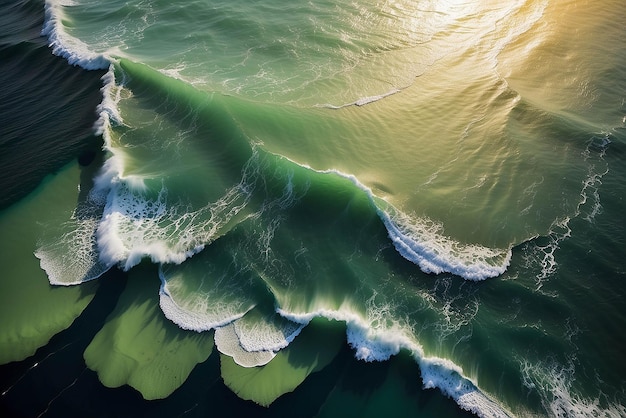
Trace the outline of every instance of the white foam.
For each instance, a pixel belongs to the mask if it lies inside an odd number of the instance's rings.
[[[435,357],[417,358],[421,370],[423,385],[425,389],[432,388],[437,388],[447,396],[454,400],[463,409],[482,417],[502,418],[512,416],[504,408],[478,389],[477,385],[468,378],[464,376],[460,367],[448,360]]]
[[[245,367],[252,367],[265,364],[272,359],[277,351],[286,347],[299,335],[305,324],[295,323],[279,316],[269,317],[251,314],[255,306],[254,302],[242,299],[237,302],[230,301],[226,302],[219,300],[219,296],[204,292],[191,292],[184,301],[178,302],[172,297],[172,293],[176,294],[185,291],[177,288],[180,281],[167,281],[164,273],[160,269],[160,278],[162,283],[160,291],[160,305],[166,317],[184,329],[202,332],[215,329],[215,340],[219,351],[234,358],[237,363]]]
[[[98,278],[112,266],[101,261],[98,255],[95,243],[95,232],[99,218],[78,219],[74,217],[63,225],[63,229],[69,229],[69,231],[60,234],[56,239],[41,244],[34,254],[40,261],[40,266],[46,273],[51,284],[68,286],[83,283]]]
[[[362,106],[379,101],[389,96],[399,93],[402,89],[394,88],[386,92],[378,95],[368,96],[360,98],[352,102],[340,105],[326,104],[320,105],[315,106],[317,107],[322,107],[332,109],[340,109],[345,107],[354,106]]]
[[[104,136],[106,146],[110,148],[111,142],[110,136],[108,131],[113,124],[118,125],[123,125],[123,120],[118,109],[118,104],[121,98],[122,87],[117,84],[113,64],[110,64],[107,72],[101,78],[103,86],[100,90],[103,98],[101,102],[97,107],[98,118],[94,126],[95,134]]]
[[[102,220],[97,231],[98,244],[101,258],[107,263],[116,263],[126,270],[130,269],[146,257],[157,263],[180,263],[200,251],[217,237],[224,226],[246,206],[251,194],[244,181],[228,190],[223,197],[196,210],[189,210],[188,206],[173,199],[168,199],[168,190],[163,186],[156,197],[149,196],[143,189],[143,184],[138,180],[121,177],[120,171],[123,164],[120,158],[114,155],[106,161],[101,174],[95,182],[101,187],[111,186]]]
[[[243,349],[249,352],[260,351],[271,351],[276,352],[288,346],[300,333],[305,325],[293,322],[279,316],[271,318],[260,318],[256,315],[249,321],[248,316],[244,316],[240,319],[233,322],[234,329],[240,344]]]
[[[120,97],[120,89],[116,84],[113,66],[103,56],[89,53],[86,46],[65,33],[60,22],[64,17],[62,7],[72,5],[67,1],[46,1],[46,19],[42,33],[48,36],[55,54],[66,57],[71,64],[79,65],[87,69],[96,69],[109,68],[102,78],[103,85],[101,89],[102,101],[97,107],[98,118],[94,125],[94,134],[103,136],[105,147],[112,153],[94,180],[94,185],[88,196],[87,206],[91,206],[90,214],[72,217],[73,228],[56,242],[41,246],[35,254],[40,260],[40,265],[46,272],[51,283],[57,285],[73,285],[97,278],[115,264],[109,257],[102,258],[98,250],[98,230],[101,226],[102,214],[114,180],[121,171],[122,163],[120,158],[115,156],[111,148],[110,129],[112,124],[119,125],[123,123],[117,107]]]
[[[404,333],[400,332],[396,329],[388,330],[375,330],[370,327],[367,322],[349,308],[345,308],[340,310],[334,310],[320,309],[306,314],[298,313],[290,313],[280,308],[276,311],[282,316],[293,322],[305,325],[309,323],[313,318],[322,317],[330,320],[346,322],[346,329],[347,341],[355,350],[355,357],[368,362],[375,361],[384,361],[399,353],[401,349],[414,345],[410,341],[404,337]]]
[[[386,326],[380,326],[381,322],[379,318],[381,311],[368,308],[367,321],[349,309],[343,309],[338,311],[324,310],[303,314],[299,313],[290,313],[280,309],[277,311],[283,316],[294,322],[307,323],[315,317],[323,317],[327,319],[346,322],[347,341],[355,351],[355,357],[360,360],[367,361],[386,361],[404,349],[411,353],[420,368],[423,385],[425,389],[436,388],[456,402],[460,407],[481,417],[489,417],[498,418],[512,416],[507,410],[480,390],[475,382],[464,375],[461,368],[449,360],[436,357],[426,357],[420,344],[411,337],[411,331],[396,322]],[[370,324],[378,324],[375,328]]]
[[[196,299],[190,302],[196,306],[192,309],[186,307],[182,307],[172,298],[166,281],[161,271],[160,276],[162,282],[159,293],[160,301],[160,306],[166,317],[183,329],[191,330],[199,332],[211,330],[229,324],[245,315],[245,314],[255,307],[252,303],[247,306],[240,306],[236,308],[231,304],[227,305],[211,301],[196,294]],[[210,304],[212,309],[207,309]]]
[[[355,176],[343,173],[337,170],[317,170],[305,165],[300,165],[306,168],[321,173],[340,176],[349,180],[366,194],[386,228],[395,248],[403,257],[416,264],[426,273],[440,274],[445,272],[454,274],[469,280],[478,281],[497,276],[505,272],[510,263],[512,255],[512,249],[494,249],[478,245],[468,244],[462,244],[443,234],[440,226],[425,218],[412,218],[403,213],[387,202],[375,196],[371,189],[360,182]]]
[[[45,0],[45,19],[42,34],[48,38],[49,46],[52,50],[54,54],[65,58],[70,64],[82,67],[88,70],[105,69],[109,68],[110,61],[104,55],[92,52],[87,45],[78,39],[71,36],[64,30],[62,21],[67,19],[63,11],[64,6],[71,5],[71,2],[58,0]]]
[[[238,364],[244,367],[253,367],[265,365],[271,361],[277,354],[272,351],[246,351],[241,345],[238,338],[233,323],[225,326],[217,328],[215,331],[215,343],[218,350],[223,354],[230,356]]]
[[[368,303],[365,318],[347,306],[334,310],[321,309],[306,313],[296,313],[277,308],[277,313],[292,325],[286,328],[266,321],[256,326],[246,323],[246,312],[231,316],[225,315],[218,321],[197,313],[180,308],[169,296],[165,281],[162,276],[161,306],[167,317],[178,323],[184,324],[187,329],[203,330],[215,328],[215,343],[220,352],[233,358],[236,363],[244,367],[253,367],[266,364],[273,359],[277,351],[287,346],[313,318],[322,317],[331,320],[345,322],[347,342],[354,349],[356,358],[365,361],[386,361],[404,349],[410,352],[420,367],[424,389],[437,388],[444,394],[455,400],[460,407],[482,417],[506,417],[510,415],[506,410],[479,389],[475,382],[465,376],[459,366],[448,360],[435,357],[426,357],[422,348],[413,338],[411,329],[401,323],[389,319],[388,309],[373,305],[374,298]],[[188,324],[197,324],[191,328]]]
[[[546,410],[552,417],[565,418],[574,416],[579,417],[599,417],[616,418],[626,416],[626,407],[618,401],[612,403],[608,402],[601,402],[599,397],[592,399],[583,397],[573,393],[573,384],[575,377],[575,359],[570,359],[566,365],[560,364],[553,359],[548,358],[534,364],[524,360],[520,361],[525,386],[532,390],[537,390],[541,398],[541,402]]]
[[[543,286],[543,281],[553,275],[558,270],[558,264],[556,260],[556,254],[562,242],[571,237],[572,231],[570,224],[571,220],[584,215],[583,219],[590,223],[594,222],[596,216],[602,212],[599,189],[602,184],[602,179],[609,171],[608,165],[604,160],[606,149],[611,142],[607,134],[599,137],[595,136],[591,138],[582,154],[583,158],[589,163],[587,174],[581,182],[580,199],[571,215],[565,215],[554,220],[550,226],[546,237],[547,242],[544,246],[536,242],[536,236],[528,240],[534,246],[535,254],[530,254],[531,260],[538,263],[541,267],[541,271],[536,276],[538,290]],[[598,151],[597,154],[591,151]]]
[[[67,221],[59,224],[47,225],[47,233],[38,244],[38,247],[34,254],[40,261],[40,266],[46,273],[51,284],[56,285],[74,285],[98,278],[108,270],[112,265],[105,262],[99,258],[96,240],[96,231],[98,227],[105,202],[105,197],[92,189],[86,199],[78,204]]]
[[[457,275],[469,280],[478,281],[497,276],[505,272],[510,262],[512,255],[512,249],[493,249],[477,245],[463,245],[442,234],[426,220],[420,219],[411,219],[407,216],[389,207],[388,211],[379,210],[379,214],[389,232],[389,236],[398,252],[406,258],[418,265],[423,272],[437,274],[445,272]]]

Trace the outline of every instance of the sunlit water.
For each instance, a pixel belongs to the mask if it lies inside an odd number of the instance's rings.
[[[437,390],[454,401],[459,414],[469,411],[480,416],[621,416],[626,415],[622,363],[624,308],[623,218],[626,73],[626,52],[623,41],[626,13],[620,2],[542,1],[488,2],[442,1],[275,2],[53,0],[4,6],[11,17],[31,16],[31,31],[5,24],[6,80],[25,99],[26,67],[47,77],[84,77],[60,90],[52,79],[28,93],[51,101],[15,100],[22,107],[4,106],[3,163],[16,179],[6,181],[6,189],[27,192],[50,170],[58,170],[26,198],[8,197],[0,219],[3,242],[3,324],[0,357],[5,363],[26,358],[74,320],[98,294],[116,270],[128,272],[128,283],[84,351],[84,361],[106,387],[132,386],[146,399],[168,398],[172,393],[192,393],[184,381],[214,353],[220,353],[220,379],[241,398],[264,406],[263,414],[281,414],[274,403],[340,361],[344,340],[358,361],[389,363],[389,380],[373,395],[353,396],[338,383],[314,409],[301,408],[302,416],[374,416],[399,383],[398,362],[411,364],[414,391]],[[389,412],[398,416],[450,414],[447,404],[412,404],[420,395],[403,395]],[[71,127],[69,135],[49,152],[42,147]],[[90,136],[76,107],[93,113]],[[37,292],[24,291],[23,276],[37,285]],[[46,37],[33,44],[28,35],[37,29]],[[28,151],[17,148],[26,136],[33,145]],[[64,148],[82,160],[69,165]],[[43,165],[48,152],[53,168]],[[49,124],[62,113],[62,124]],[[99,138],[104,152],[94,152]]]

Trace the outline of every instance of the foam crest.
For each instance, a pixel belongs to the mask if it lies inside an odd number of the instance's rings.
[[[475,383],[463,376],[461,368],[449,360],[433,357],[424,358],[418,359],[422,376],[423,385],[425,389],[433,388],[437,388],[447,396],[454,400],[463,409],[473,413],[481,417],[501,418],[512,416],[493,400],[479,390]]]
[[[123,125],[123,120],[120,114],[118,105],[121,98],[122,87],[117,84],[113,64],[109,65],[108,70],[101,78],[103,85],[101,91],[103,99],[97,107],[98,118],[94,126],[95,135],[102,135],[105,141],[105,145],[111,152],[111,139],[109,134],[109,130],[112,125]]]
[[[63,13],[63,8],[71,4],[72,2],[56,0],[46,0],[45,5],[45,22],[41,33],[48,38],[49,46],[55,55],[65,58],[70,64],[82,67],[88,70],[105,69],[109,68],[109,61],[105,56],[90,51],[88,46],[79,40],[69,35],[63,28],[63,20],[67,20],[67,16]]]
[[[159,303],[162,310],[166,317],[183,329],[191,330],[199,332],[218,328],[231,323],[240,318],[247,312],[252,309],[255,305],[240,306],[230,303],[220,303],[198,294],[193,296],[192,300],[187,300],[185,306],[179,305],[172,297],[166,281],[160,272],[162,284],[159,293]]]
[[[355,358],[368,362],[389,360],[393,356],[399,353],[402,348],[408,348],[412,351],[416,350],[417,346],[408,339],[404,333],[399,333],[392,329],[386,330],[375,330],[359,321],[351,321],[347,323],[347,341],[355,350]]]
[[[249,352],[260,351],[278,351],[288,346],[300,333],[305,325],[300,323],[296,323],[277,315],[273,315],[269,318],[263,317],[260,318],[256,315],[249,313],[233,323],[234,329],[240,344],[243,349]]]
[[[41,244],[35,253],[40,260],[40,266],[47,274],[51,284],[58,285],[73,285],[97,278],[105,272],[114,264],[110,259],[102,258],[99,252],[98,236],[97,232],[101,226],[102,214],[114,180],[122,170],[122,160],[112,153],[94,180],[94,184],[87,196],[86,202],[80,204],[73,213],[71,219],[62,226],[58,236],[55,240]],[[113,65],[103,56],[89,52],[86,45],[64,32],[62,22],[64,18],[63,7],[72,5],[71,0],[61,1],[48,0],[45,4],[45,21],[42,35],[47,36],[54,54],[65,57],[70,64],[77,65],[89,70],[109,68],[102,78],[102,100],[96,109],[98,117],[94,125],[94,134],[102,136],[107,149],[112,152],[110,130],[112,124],[123,124],[117,105],[120,99],[120,88],[116,83]]]
[[[234,326],[233,323],[225,326],[217,328],[215,331],[215,343],[217,348],[221,353],[232,357],[235,362],[241,366],[246,367],[253,367],[265,365],[271,361],[277,354],[272,351],[246,351],[241,345]]]
[[[497,276],[505,272],[510,262],[512,255],[511,249],[493,249],[478,245],[462,244],[444,235],[440,226],[425,219],[413,219],[400,211],[384,200],[375,196],[371,190],[360,182],[355,176],[346,174],[336,170],[317,171],[340,176],[349,180],[366,194],[383,222],[396,249],[403,257],[416,264],[426,273],[450,273],[463,277],[464,279],[478,281]]]
[[[209,247],[207,251],[189,260],[181,265],[161,265],[159,271],[159,276],[162,284],[160,290],[161,305],[167,317],[182,328],[200,332],[226,325],[242,317],[253,309],[258,303],[257,295],[265,291],[262,281],[257,280],[247,264],[242,262],[234,255],[231,260],[225,260],[222,253],[215,254],[210,251],[215,247]],[[222,259],[216,263],[216,258]]]
[[[421,348],[405,337],[406,333],[397,328],[386,329],[375,329],[371,327],[369,322],[363,319],[350,308],[345,308],[337,311],[333,310],[321,309],[308,313],[290,313],[278,307],[277,312],[282,316],[293,322],[305,325],[317,317],[322,317],[330,320],[346,322],[346,329],[347,341],[355,350],[355,357],[368,362],[375,361],[386,361],[392,356],[398,354],[402,348],[408,348],[412,351],[416,350],[421,352]]]
[[[123,269],[128,270],[140,262],[143,257],[148,257],[155,263],[180,263],[200,251],[217,237],[224,226],[247,205],[250,196],[244,184],[235,185],[220,199],[196,210],[192,210],[183,203],[172,203],[168,198],[168,190],[163,186],[156,197],[151,197],[138,186],[133,186],[133,182],[119,177],[120,164],[116,158],[110,158],[107,162],[98,183],[112,182],[112,186],[102,220],[97,231],[99,249],[102,260],[108,263],[119,264]]]
[[[462,369],[450,360],[434,357],[426,357],[422,347],[410,336],[412,332],[401,324],[394,322],[383,326],[384,307],[375,308],[370,303],[366,320],[356,313],[348,309],[338,311],[324,310],[303,314],[299,313],[291,313],[278,309],[279,314],[295,322],[307,323],[316,317],[323,317],[330,320],[342,321],[346,323],[347,341],[355,351],[355,357],[360,360],[367,361],[385,361],[402,350],[408,350],[420,367],[424,389],[436,388],[456,402],[460,407],[481,417],[507,417],[512,416],[505,409],[480,390],[477,385],[464,375]]]
[[[101,261],[98,254],[95,239],[95,233],[98,223],[98,219],[78,219],[74,217],[64,224],[62,229],[66,230],[59,238],[43,244],[35,251],[35,255],[40,261],[40,266],[46,273],[51,284],[68,286],[78,284],[98,278],[109,269],[111,265]]]
[[[443,235],[437,227],[433,227],[423,220],[414,220],[392,208],[389,212],[378,211],[380,216],[388,230],[389,236],[398,252],[406,258],[418,265],[423,272],[436,274],[447,272],[460,276],[466,279],[478,281],[497,276],[505,272],[510,262],[512,250],[493,249],[477,245],[465,245],[457,242]]]

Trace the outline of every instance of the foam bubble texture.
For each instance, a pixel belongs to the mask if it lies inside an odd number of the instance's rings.
[[[216,346],[221,353],[232,357],[235,362],[241,366],[246,367],[253,367],[265,365],[271,361],[276,355],[273,351],[246,351],[241,345],[237,335],[233,323],[225,326],[217,328],[215,331],[215,342]]]
[[[448,360],[434,357],[418,359],[422,376],[424,388],[437,388],[450,398],[454,399],[460,407],[477,415],[483,417],[492,417],[497,418],[510,416],[504,409],[479,390],[476,385],[467,378],[463,376],[462,371],[458,366]]]
[[[46,273],[52,285],[74,285],[98,278],[112,266],[100,261],[95,244],[95,230],[97,226],[97,220],[71,220],[68,224],[75,225],[57,241],[47,243],[38,248],[34,255],[40,260],[40,266]]]
[[[254,304],[238,306],[232,303],[228,303],[210,302],[208,298],[201,294],[194,295],[192,299],[185,301],[185,306],[180,306],[171,296],[166,283],[162,277],[162,285],[160,291],[160,306],[166,317],[183,329],[198,331],[199,332],[217,328],[230,323],[243,316],[247,312],[253,308]]]
[[[219,200],[197,210],[191,210],[184,204],[173,204],[168,201],[166,187],[162,188],[155,199],[148,198],[142,191],[130,186],[127,180],[114,180],[102,221],[97,232],[100,257],[107,263],[118,263],[123,269],[127,270],[139,263],[143,257],[148,257],[155,263],[180,263],[203,249],[205,245],[213,241],[219,234],[220,229],[245,207],[250,195],[239,185],[232,188]]]
[[[575,393],[574,387],[576,358],[570,358],[566,364],[561,364],[553,359],[547,359],[534,363],[524,360],[521,365],[525,387],[532,389],[538,388],[542,403],[545,409],[550,412],[551,417],[564,418],[573,416],[588,417],[599,417],[616,418],[626,416],[626,407],[618,400],[611,403],[606,395],[602,394],[596,398],[586,398]]]
[[[497,276],[505,272],[510,262],[512,254],[511,249],[503,250],[489,248],[477,245],[463,245],[441,234],[439,230],[426,222],[417,220],[412,220],[396,211],[392,210],[388,212],[378,211],[387,229],[394,246],[401,255],[418,265],[423,272],[436,274],[447,272],[460,276],[466,279],[478,281]],[[390,212],[395,214],[390,216]]]
[[[260,318],[257,316],[247,315],[233,323],[235,331],[242,348],[249,352],[254,351],[277,351],[288,346],[300,333],[305,325],[293,322],[274,314],[271,318]]]
[[[99,257],[96,239],[96,231],[99,224],[104,200],[102,196],[92,191],[84,202],[81,202],[73,212],[69,220],[59,225],[50,225],[49,228],[54,232],[53,236],[44,238],[34,254],[40,261],[40,266],[46,273],[52,285],[73,285],[82,283],[100,277],[113,265],[104,261]]]

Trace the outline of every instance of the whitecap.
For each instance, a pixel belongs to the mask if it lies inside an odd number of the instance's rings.
[[[376,361],[386,361],[403,350],[409,351],[419,366],[424,389],[437,388],[445,395],[451,398],[463,409],[471,412],[481,417],[500,418],[513,416],[506,409],[486,394],[482,392],[476,383],[464,375],[462,368],[449,360],[436,357],[427,357],[421,345],[411,337],[411,331],[407,329],[398,323],[383,327],[372,327],[371,322],[378,323],[377,319],[378,313],[370,311],[366,316],[371,317],[369,321],[364,319],[358,314],[347,309],[338,311],[323,310],[307,313],[292,313],[278,308],[279,313],[293,322],[307,323],[316,317],[323,317],[330,320],[342,321],[346,323],[347,341],[354,350],[357,359],[369,362]]]
[[[397,251],[405,258],[419,266],[423,272],[436,274],[445,273],[451,273],[468,280],[478,281],[498,276],[505,272],[509,265],[512,255],[512,248],[496,249],[474,244],[463,244],[443,234],[443,227],[425,218],[410,217],[373,193],[371,189],[360,182],[355,176],[336,170],[317,170],[305,165],[300,165],[310,170],[320,173],[339,176],[348,180],[365,193],[388,231],[388,235]]]
[[[49,46],[55,55],[63,57],[71,64],[90,70],[105,69],[109,68],[110,62],[104,55],[92,52],[87,45],[78,39],[71,36],[64,30],[62,21],[68,18],[63,11],[63,7],[70,5],[66,2],[50,0],[46,0],[45,5],[45,19],[43,28],[41,33],[48,38]]]

